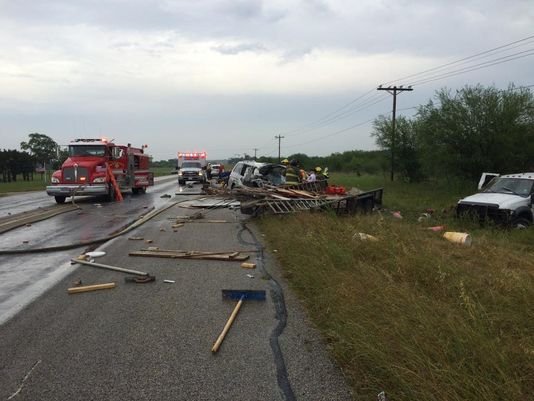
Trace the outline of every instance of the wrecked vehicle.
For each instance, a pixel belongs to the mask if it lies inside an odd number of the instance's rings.
[[[242,186],[256,187],[260,187],[265,184],[276,185],[274,186],[282,185],[285,181],[284,173],[286,167],[282,165],[270,163],[263,163],[252,161],[240,161],[235,165],[230,174],[228,182],[228,187],[231,189]]]
[[[482,222],[489,220],[498,224],[510,226],[518,228],[525,228],[532,224],[534,220],[534,211],[532,199],[534,187],[534,173],[522,173],[499,176],[498,174],[483,173],[479,185],[480,192],[460,200],[457,205],[456,210],[457,216],[462,217],[466,216],[477,219]],[[494,176],[488,183],[487,178]]]

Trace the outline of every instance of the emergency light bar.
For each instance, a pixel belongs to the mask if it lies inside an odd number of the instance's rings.
[[[102,142],[102,139],[98,138],[79,138],[77,139],[76,139],[72,142]]]
[[[179,152],[178,154],[178,158],[182,158],[190,160],[201,159],[206,159],[206,155],[207,156],[206,152],[191,152],[185,153]]]

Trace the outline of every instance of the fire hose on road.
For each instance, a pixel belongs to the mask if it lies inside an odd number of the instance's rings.
[[[151,211],[122,230],[116,233],[97,239],[86,241],[82,241],[74,243],[62,245],[41,248],[27,249],[20,249],[0,250],[0,255],[9,255],[24,254],[39,253],[59,251],[73,249],[81,247],[103,243],[120,236],[138,227],[161,213],[174,206],[185,201],[174,202],[159,209]]]

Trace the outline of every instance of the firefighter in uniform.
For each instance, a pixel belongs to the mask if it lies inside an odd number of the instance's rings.
[[[289,164],[286,169],[286,185],[298,185],[300,181],[299,174],[300,172],[297,166],[298,162],[296,160],[292,160]]]
[[[318,166],[318,167],[315,168],[315,171],[316,181],[321,181],[326,179],[322,171],[322,168]]]

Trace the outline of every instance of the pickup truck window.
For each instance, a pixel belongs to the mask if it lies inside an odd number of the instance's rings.
[[[498,177],[482,192],[514,194],[520,196],[525,197],[529,196],[532,192],[534,180],[525,179],[517,178],[506,178]]]

